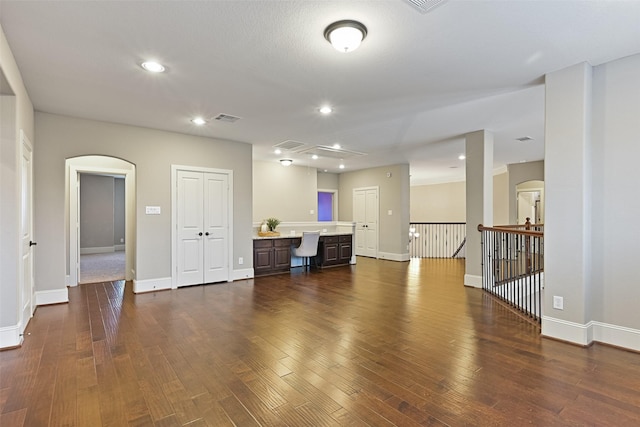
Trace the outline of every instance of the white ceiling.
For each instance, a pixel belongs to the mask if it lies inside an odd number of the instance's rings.
[[[640,1],[463,1],[451,0],[422,15],[405,0],[333,1],[247,1],[0,1],[0,20],[36,110],[251,143],[255,159],[272,161],[287,156],[297,165],[309,165],[337,173],[338,158],[319,158],[295,153],[273,154],[273,145],[292,139],[313,146],[340,143],[345,149],[367,153],[358,157],[344,157],[346,171],[409,161],[413,184],[459,179],[464,173],[464,163],[456,158],[464,151],[464,134],[484,128],[495,133],[495,167],[544,158],[544,74],[584,61],[595,65],[640,52]],[[368,35],[359,49],[346,55],[333,49],[322,35],[328,24],[341,19],[356,19],[368,27]],[[212,121],[200,128],[189,122],[196,114],[211,118],[221,113],[242,117],[235,123]],[[138,65],[150,57],[163,63],[169,71],[153,76]],[[332,105],[335,113],[324,117],[316,111],[323,103]],[[522,143],[515,138],[530,135],[535,141]]]

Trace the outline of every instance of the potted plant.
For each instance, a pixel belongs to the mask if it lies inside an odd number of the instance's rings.
[[[277,226],[280,224],[280,220],[276,218],[272,217],[266,220],[267,228],[268,226],[269,231],[273,232],[275,231]]]

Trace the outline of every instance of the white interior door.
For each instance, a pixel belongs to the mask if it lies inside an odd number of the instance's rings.
[[[212,173],[204,173],[204,228],[205,232],[204,245],[204,283],[226,281],[229,277],[228,254],[228,176],[224,174]]]
[[[203,283],[204,271],[203,267],[204,263],[203,197],[204,183],[203,173],[198,172],[178,171],[177,180],[177,242],[178,246],[177,259],[178,286],[182,286]]]
[[[372,187],[370,188],[354,189],[354,222],[356,223],[355,236],[355,254],[360,256],[377,257],[378,249],[378,213],[379,209],[378,196],[378,187]]]
[[[229,179],[228,175],[220,173],[177,170],[177,286],[182,286],[225,281],[229,280]]]
[[[19,297],[21,321],[21,325],[23,332],[27,324],[33,313],[34,300],[33,275],[33,248],[35,244],[33,240],[33,164],[32,157],[34,153],[30,142],[24,133],[21,133],[21,207],[20,211],[21,223],[21,245],[20,274]]]

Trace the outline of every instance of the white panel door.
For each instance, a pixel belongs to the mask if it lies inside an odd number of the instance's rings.
[[[228,254],[228,232],[229,228],[228,207],[228,178],[227,174],[209,173],[204,173],[204,228],[205,232],[204,245],[204,283],[226,281],[229,277]]]
[[[378,214],[379,210],[378,195],[378,189],[366,190],[365,199],[366,210],[365,215],[365,245],[364,256],[377,257],[378,253]]]
[[[204,273],[204,232],[203,228],[204,218],[203,201],[204,179],[202,172],[178,171],[177,178],[177,241],[178,247],[177,254],[178,286],[190,285],[203,283]]]
[[[33,246],[35,245],[32,234],[33,226],[33,174],[32,147],[29,141],[23,133],[21,133],[21,203],[20,211],[21,221],[21,253],[20,268],[19,303],[22,333],[33,313],[34,299],[33,276]]]
[[[359,256],[377,257],[378,247],[377,248],[378,238],[378,211],[379,207],[378,202],[378,188],[354,189],[354,222],[356,223],[355,234],[355,254]]]
[[[178,170],[177,178],[177,286],[183,286],[224,281],[229,280],[229,264],[228,260],[229,242],[229,175],[210,172],[202,172]]]

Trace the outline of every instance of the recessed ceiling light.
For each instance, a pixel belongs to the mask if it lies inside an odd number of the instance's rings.
[[[341,147],[342,146],[338,143],[336,143],[332,145],[332,148],[336,149],[340,149]]]
[[[324,172],[328,172],[328,170],[326,169],[324,169]]]
[[[345,165],[344,164],[340,164],[339,167],[340,169],[344,169],[345,167]]]
[[[463,154],[462,154],[458,156],[458,159],[461,160],[465,160],[466,158],[467,157]]]
[[[319,159],[318,158],[318,155],[314,154],[313,156],[312,154],[312,159],[315,160]]]
[[[146,61],[141,64],[142,68],[150,72],[156,73],[160,73],[165,71],[165,67],[161,64],[157,62],[153,61]]]
[[[333,111],[331,107],[329,106],[322,106],[319,110],[320,113],[325,114],[329,114]]]
[[[280,154],[283,152],[279,149],[275,149],[274,152],[276,154]]]
[[[282,166],[289,166],[294,162],[290,159],[281,159],[280,162]]]
[[[201,117],[196,117],[191,120],[191,122],[197,125],[203,125],[207,122]]]
[[[520,160],[519,163],[524,163],[527,161],[525,160]]]

